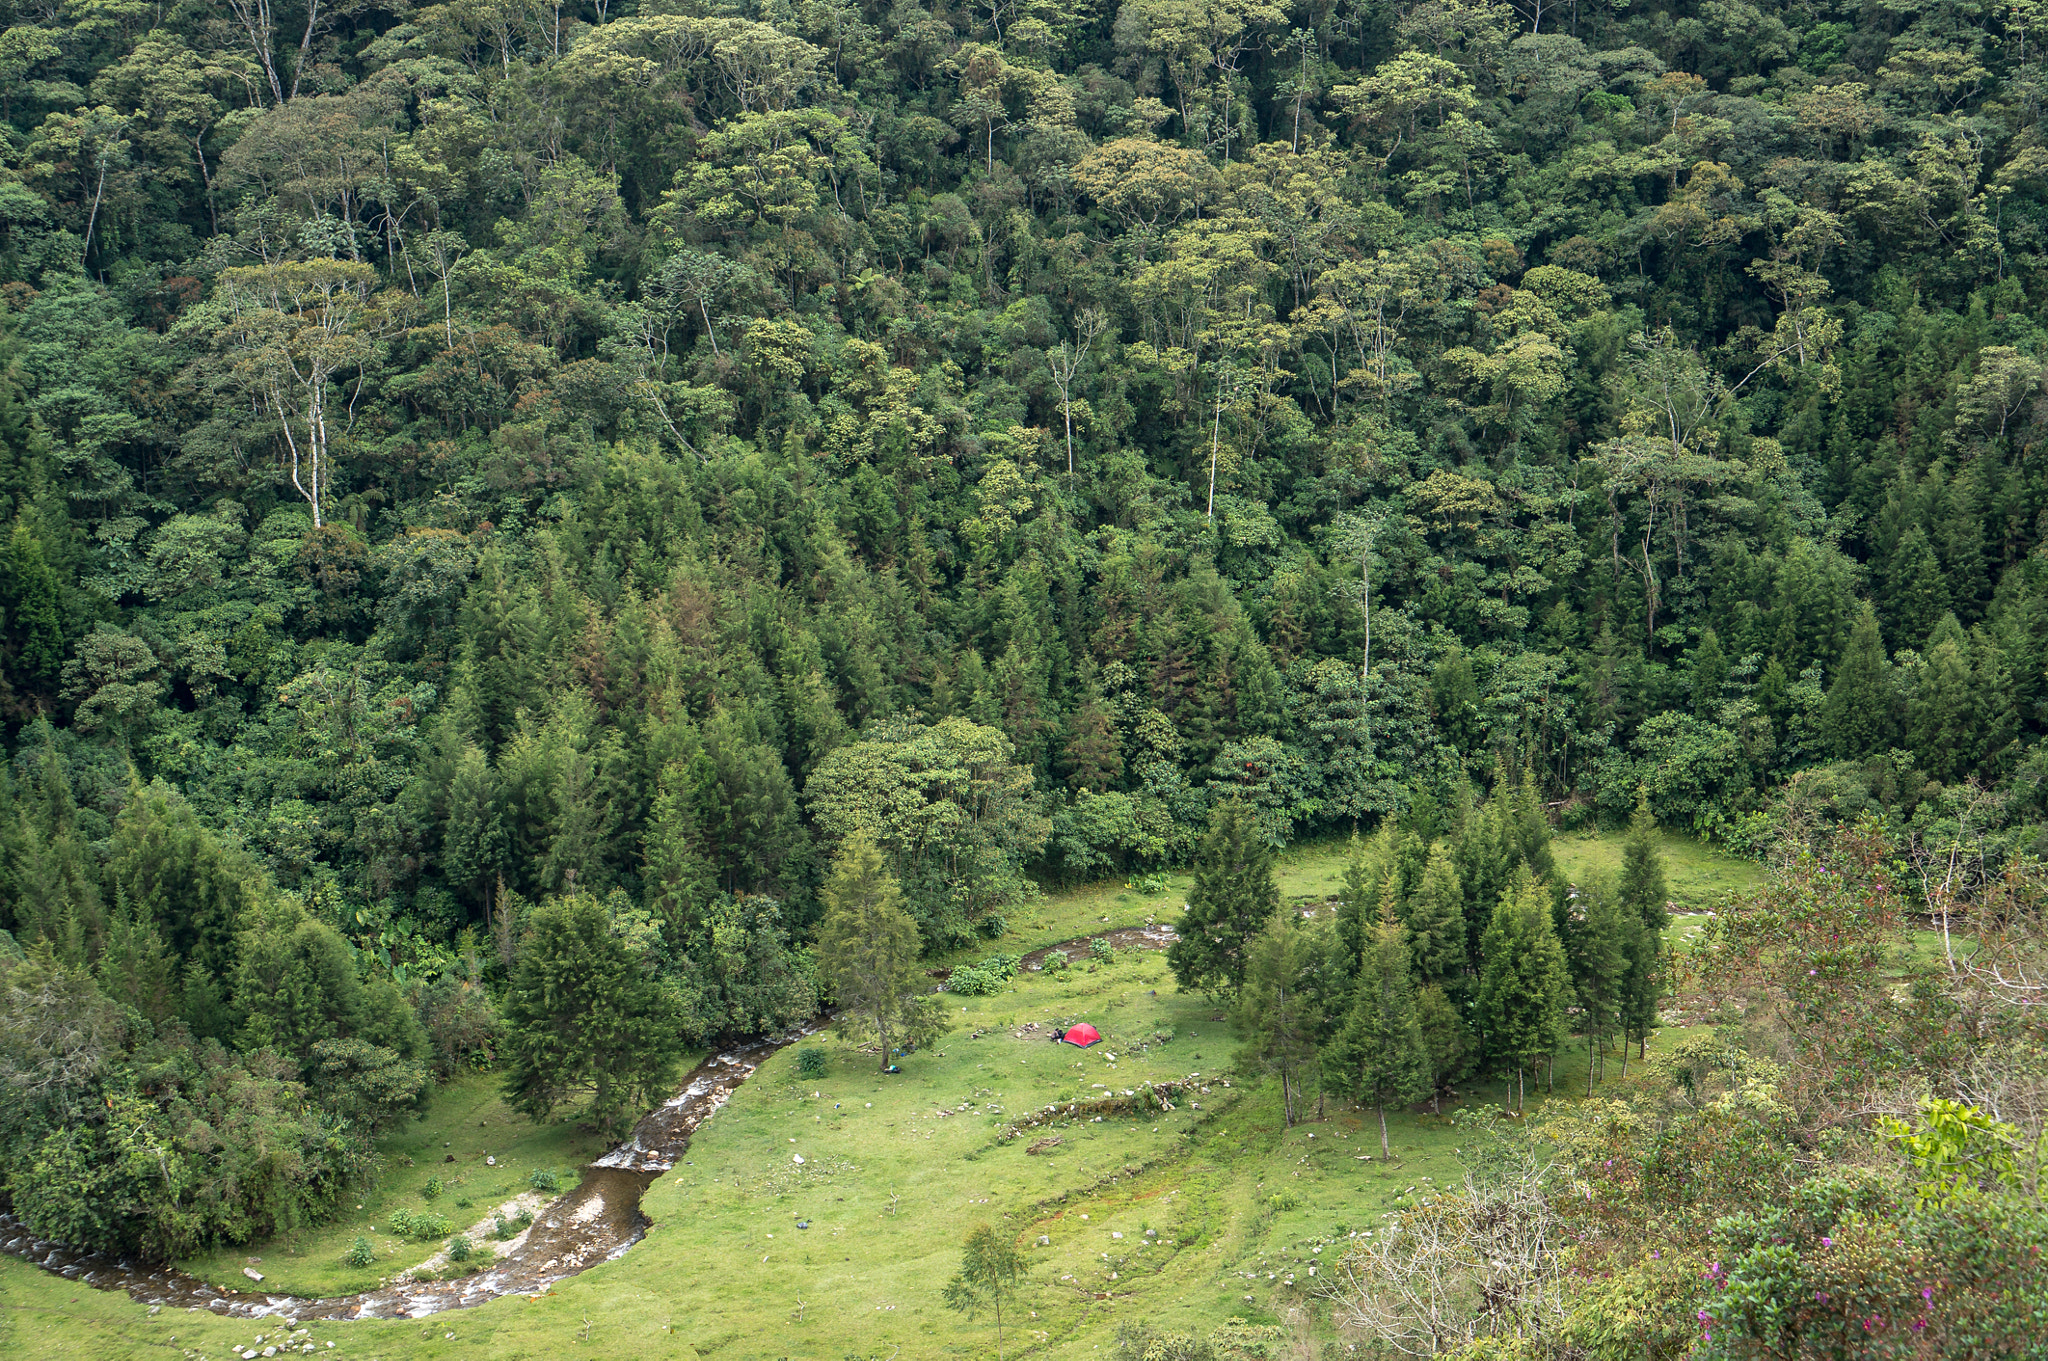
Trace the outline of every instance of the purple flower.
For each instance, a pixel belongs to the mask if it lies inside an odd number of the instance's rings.
[[[1821,1242],[1824,1247],[1833,1247],[1833,1241],[1831,1237],[1822,1236]]]
[[[1922,1294],[1924,1300],[1931,1303],[1932,1291],[1931,1287],[1923,1287]]]

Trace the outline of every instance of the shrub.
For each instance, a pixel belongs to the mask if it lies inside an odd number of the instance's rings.
[[[829,1055],[827,1050],[820,1046],[805,1046],[798,1050],[796,1058],[798,1075],[807,1078],[820,1078],[827,1074],[829,1063]]]
[[[1064,953],[1056,951],[1046,956],[1043,962],[1042,971],[1048,973],[1058,973],[1063,972],[1069,968],[1070,962]]]
[[[374,1264],[376,1255],[373,1246],[366,1237],[358,1236],[343,1258],[345,1264],[354,1268],[365,1268]]]
[[[549,1169],[537,1169],[528,1178],[530,1189],[551,1193],[558,1192],[560,1183],[556,1173]]]
[[[424,1199],[431,1200],[435,1199],[444,1189],[443,1184],[438,1176],[430,1178],[421,1189],[421,1194]]]
[[[462,1263],[468,1261],[474,1251],[470,1241],[466,1235],[456,1235],[449,1240],[447,1246],[447,1256],[452,1263]]]
[[[1116,955],[1116,949],[1107,938],[1098,937],[1090,940],[1088,951],[1090,959],[1108,963],[1114,962]]]
[[[974,996],[993,995],[1014,977],[1021,962],[1020,956],[998,952],[973,965],[960,966],[953,971],[948,982],[949,990],[963,995]]]
[[[429,1211],[416,1212],[402,1208],[392,1213],[390,1220],[392,1231],[402,1237],[423,1241],[446,1236],[452,1226],[445,1216]]]

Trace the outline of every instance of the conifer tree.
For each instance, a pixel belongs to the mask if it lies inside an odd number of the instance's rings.
[[[1525,1069],[1537,1059],[1551,1054],[1562,1037],[1565,1005],[1570,986],[1563,947],[1556,932],[1550,891],[1526,866],[1518,871],[1513,888],[1500,897],[1483,941],[1483,965],[1476,1002],[1488,1057],[1504,1065],[1512,1062],[1517,1078],[1517,1108],[1522,1105]]]
[[[1718,635],[1712,628],[1707,628],[1690,656],[1690,695],[1692,711],[1696,717],[1711,720],[1719,710],[1722,688],[1729,674],[1729,665]]]
[[[1272,873],[1273,852],[1260,834],[1255,812],[1241,800],[1233,799],[1216,807],[1197,854],[1194,885],[1178,927],[1179,937],[1168,949],[1167,960],[1181,989],[1235,998],[1244,984],[1248,947],[1276,913],[1280,901]]]
[[[925,1045],[943,1031],[943,1022],[919,964],[920,939],[916,923],[902,906],[900,887],[886,868],[880,851],[865,833],[855,832],[844,840],[820,894],[826,907],[817,942],[819,964],[842,1009],[838,1025],[842,1034],[871,1031],[880,1042],[880,1069],[888,1070],[893,1050],[902,1042]]]
[[[1886,750],[1896,738],[1896,701],[1891,672],[1875,614],[1866,603],[1857,619],[1821,712],[1821,734],[1836,758],[1853,759]]]
[[[1936,623],[1950,608],[1949,586],[1923,529],[1916,523],[1903,532],[1887,559],[1886,618],[1895,637],[1910,642],[1926,638]]]
[[[1944,616],[1931,637],[1911,709],[1910,742],[1923,767],[1938,780],[1954,781],[1977,767],[1979,740],[1979,696],[1968,653],[1968,642],[1952,614]]]
[[[1277,1075],[1281,1080],[1284,1122],[1290,1128],[1299,1117],[1304,1078],[1317,1057],[1317,1039],[1324,1021],[1314,973],[1327,948],[1327,933],[1301,926],[1297,917],[1275,915],[1245,951],[1245,971],[1236,1010],[1246,1040],[1240,1054]]]
[[[1658,1004],[1663,990],[1663,933],[1669,924],[1668,892],[1661,857],[1655,845],[1655,822],[1649,803],[1647,788],[1639,786],[1636,807],[1624,845],[1624,861],[1617,894],[1622,926],[1621,945],[1625,963],[1620,989],[1619,1006],[1626,1072],[1626,1045],[1633,1039],[1645,1050],[1648,1031],[1655,1028]]]
[[[1361,961],[1349,1011],[1343,1026],[1331,1044],[1328,1065],[1338,1071],[1354,1099],[1377,1110],[1384,1156],[1391,1155],[1384,1108],[1420,1099],[1431,1090],[1432,1067],[1418,1019],[1407,934],[1394,915],[1390,903],[1385,903]]]
[[[675,1065],[678,1024],[668,997],[653,976],[647,960],[613,930],[605,907],[586,893],[543,902],[529,914],[503,1007],[510,1058],[505,1085],[509,1103],[540,1123],[572,1096],[588,1094],[592,1116],[607,1130],[616,1130],[632,1111],[643,1109],[663,1089]]]
[[[507,843],[500,804],[499,782],[482,750],[467,744],[458,758],[449,785],[447,813],[442,840],[442,867],[450,883],[474,894],[480,909],[488,909],[491,886],[506,860]]]
[[[1656,845],[1656,822],[1650,803],[1647,785],[1639,785],[1635,805],[1624,844],[1623,864],[1619,886],[1621,902],[1649,929],[1660,932],[1669,925],[1668,890],[1661,856]]]
[[[1608,1033],[1620,1020],[1634,937],[1643,931],[1641,924],[1622,904],[1619,893],[1611,883],[1596,880],[1580,886],[1576,892],[1582,920],[1574,961],[1574,983],[1588,1043],[1588,1095],[1593,1091],[1595,1063],[1604,1064]]]
[[[17,695],[14,707],[25,709],[34,698],[54,696],[65,648],[56,577],[45,558],[41,543],[22,520],[16,519],[6,546],[0,549],[0,680]]]
[[[1466,1070],[1471,1050],[1471,1037],[1457,1004],[1442,985],[1427,984],[1416,991],[1416,1016],[1429,1066],[1429,1093],[1434,1102],[1448,1083],[1461,1077]]]
[[[1407,902],[1405,920],[1417,979],[1424,983],[1447,983],[1460,977],[1465,971],[1467,960],[1467,933],[1464,915],[1465,897],[1448,849],[1439,846],[1431,851],[1420,883]]]

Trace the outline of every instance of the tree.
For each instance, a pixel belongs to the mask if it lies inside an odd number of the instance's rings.
[[[323,525],[327,491],[333,479],[333,445],[353,424],[353,406],[344,395],[336,413],[334,385],[352,370],[360,377],[381,351],[381,332],[389,323],[373,299],[376,271],[366,264],[330,258],[231,268],[222,274],[223,337],[233,348],[236,376],[251,395],[262,401],[279,423],[293,488],[309,505],[316,530]]]
[[[510,1060],[505,1086],[510,1103],[539,1123],[571,1096],[588,1093],[592,1114],[608,1132],[617,1132],[628,1112],[645,1107],[664,1088],[676,1064],[677,1027],[671,1004],[642,955],[613,931],[606,908],[587,893],[552,899],[530,912],[503,1006]]]
[[[446,819],[442,837],[443,870],[451,883],[473,891],[480,908],[488,908],[492,884],[506,860],[506,841],[501,810],[500,783],[483,752],[474,745],[465,745],[456,765],[448,790]]]
[[[928,1043],[943,1031],[943,1023],[919,965],[920,945],[916,923],[901,906],[901,892],[871,837],[858,830],[844,840],[821,892],[826,911],[819,929],[817,948],[820,967],[842,1010],[838,1023],[842,1034],[872,1030],[880,1044],[879,1068],[887,1071],[897,1042]]]
[[[1168,963],[1181,989],[1235,998],[1244,986],[1250,943],[1262,932],[1279,907],[1278,890],[1272,875],[1273,851],[1260,834],[1255,812],[1241,800],[1234,799],[1217,805],[1197,853],[1194,885],[1178,928],[1179,938],[1168,948]]]
[[[1425,983],[1447,983],[1464,973],[1467,962],[1467,929],[1464,917],[1464,893],[1448,848],[1439,845],[1432,849],[1420,883],[1407,900],[1404,923],[1412,952],[1416,979]]]
[[[999,1237],[989,1225],[978,1225],[966,1238],[961,1269],[942,1288],[946,1306],[972,1319],[982,1308],[991,1308],[996,1322],[998,1359],[1002,1356],[1002,1311],[1005,1300],[1013,1297],[1031,1267],[1026,1256],[1010,1241]]]
[[[1617,1001],[1624,1046],[1624,1073],[1626,1068],[1626,1045],[1632,1038],[1639,1044],[1639,1056],[1646,1047],[1647,1035],[1657,1024],[1657,1006],[1663,992],[1663,932],[1670,923],[1667,886],[1662,861],[1655,847],[1655,820],[1650,810],[1647,789],[1641,787],[1624,846],[1624,862],[1617,895],[1619,941],[1624,960]]]
[[[1418,989],[1416,995],[1416,1018],[1429,1066],[1429,1093],[1434,1103],[1447,1084],[1463,1075],[1470,1055],[1471,1037],[1457,1005],[1441,985],[1429,984]]]
[[[1581,925],[1575,939],[1574,980],[1588,1043],[1588,1095],[1593,1091],[1595,1063],[1604,1064],[1608,1027],[1621,1018],[1633,947],[1643,928],[1632,909],[1626,908],[1611,884],[1596,881],[1579,886],[1575,895],[1581,907]]]
[[[1380,917],[1360,964],[1348,1016],[1333,1043],[1330,1059],[1356,1100],[1377,1110],[1384,1158],[1391,1155],[1385,1112],[1386,1105],[1416,1101],[1433,1090],[1434,1069],[1418,1018],[1407,933],[1395,917],[1390,903],[1383,903]]]
[[[1276,916],[1250,944],[1236,1012],[1246,1040],[1240,1053],[1281,1078],[1284,1121],[1290,1128],[1298,1118],[1302,1071],[1316,1058],[1316,1040],[1323,1018],[1312,975],[1326,952],[1317,932],[1302,928],[1292,916]]]
[[[1840,759],[1854,759],[1886,750],[1897,735],[1897,698],[1876,615],[1866,602],[1858,616],[1821,713],[1821,732],[1830,750]]]
[[[1512,1061],[1517,1077],[1517,1107],[1522,1106],[1525,1070],[1536,1058],[1551,1055],[1561,1038],[1569,983],[1564,950],[1556,932],[1549,889],[1524,865],[1510,890],[1501,895],[1482,943],[1482,971],[1476,1000],[1487,1054],[1497,1062]]]

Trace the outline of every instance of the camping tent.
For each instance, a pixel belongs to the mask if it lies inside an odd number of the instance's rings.
[[[1082,1022],[1067,1029],[1057,1038],[1078,1047],[1087,1047],[1099,1042],[1102,1037],[1095,1027]]]

